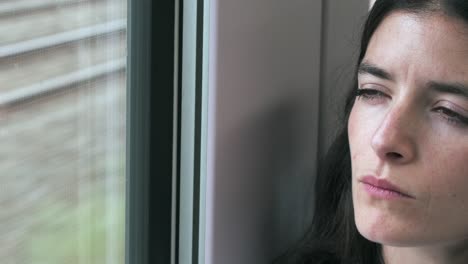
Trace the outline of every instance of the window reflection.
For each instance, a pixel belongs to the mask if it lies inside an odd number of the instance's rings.
[[[125,121],[126,2],[122,0],[25,0],[19,1],[1,0],[0,5],[0,206],[0,258],[2,263],[124,263],[125,175]]]

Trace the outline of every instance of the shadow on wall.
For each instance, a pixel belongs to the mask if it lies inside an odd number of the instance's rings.
[[[304,110],[298,107],[299,103],[289,99],[250,118],[218,140],[216,163],[215,197],[219,198],[214,205],[217,211],[214,229],[223,234],[214,234],[215,239],[213,247],[216,257],[224,259],[214,259],[212,263],[267,263],[292,242],[292,238],[296,238],[301,235],[308,223],[311,207],[304,197],[310,197],[309,192],[312,186],[313,172],[310,168],[313,161],[304,156],[304,142],[300,117],[304,114]],[[310,179],[309,186],[304,186],[305,179]]]

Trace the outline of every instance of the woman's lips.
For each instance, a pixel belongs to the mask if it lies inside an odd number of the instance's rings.
[[[371,195],[378,198],[388,199],[397,198],[415,198],[402,191],[401,189],[387,181],[383,179],[378,179],[372,176],[367,176],[362,178],[360,182],[364,185],[364,189]]]

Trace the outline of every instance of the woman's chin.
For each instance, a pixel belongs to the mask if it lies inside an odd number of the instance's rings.
[[[374,221],[375,222],[369,221],[371,219],[366,219],[366,221],[360,221],[356,218],[356,226],[359,233],[366,239],[379,244],[392,246],[399,247],[414,246],[418,244],[413,233],[411,235],[407,228],[400,228],[384,222]]]
[[[406,246],[410,246],[413,244],[412,243],[403,237],[399,236],[397,236],[393,233],[394,234],[389,234],[388,232],[375,230],[369,231],[366,230],[362,230],[362,231],[358,229],[359,233],[365,238],[368,240],[379,244],[391,246],[397,246],[401,247]]]

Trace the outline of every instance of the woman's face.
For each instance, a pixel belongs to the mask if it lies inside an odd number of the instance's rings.
[[[348,131],[352,163],[352,190],[356,225],[360,233],[369,240],[388,245],[399,246],[454,245],[468,239],[468,25],[457,19],[435,14],[418,15],[400,12],[396,12],[385,18],[372,37],[360,68],[358,77],[359,91],[349,119]]]

